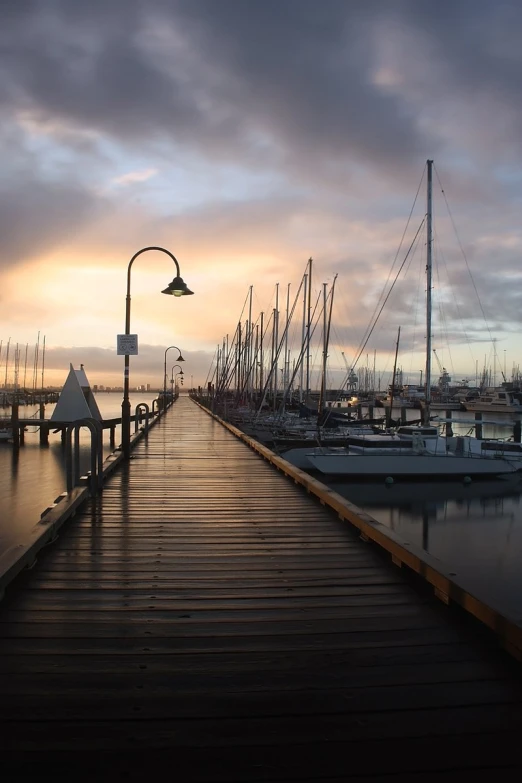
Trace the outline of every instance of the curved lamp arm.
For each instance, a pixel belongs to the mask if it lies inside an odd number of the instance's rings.
[[[174,348],[178,351],[179,355],[176,361],[178,362],[183,361],[185,361],[181,353],[181,349],[174,345],[172,345],[165,349],[164,362],[165,360],[165,372],[166,370],[166,363],[167,353],[170,349]]]
[[[180,269],[179,264],[176,258],[171,252],[164,248],[157,246],[148,246],[136,252],[131,259],[128,265],[127,276],[127,302],[130,303],[131,273],[132,266],[136,258],[143,253],[152,250],[162,252],[169,256],[173,261],[176,267],[176,277],[162,293],[168,293],[176,296],[189,295],[194,294],[188,288],[180,276]],[[127,306],[126,317],[126,334],[130,334],[130,308]]]
[[[146,252],[153,250],[164,253],[170,257],[176,266],[176,276],[174,279],[162,293],[178,296],[189,295],[194,294],[186,285],[180,276],[180,269],[178,261],[172,253],[164,248],[157,246],[148,246],[136,252],[132,257],[128,265],[127,274],[126,309],[125,318],[125,334],[130,334],[130,324],[131,302],[130,290],[131,284],[131,269],[134,262],[137,257]],[[128,459],[130,455],[130,410],[129,387],[129,355],[125,353],[124,362],[124,391],[122,405],[122,448],[125,459]],[[183,360],[182,357],[177,361]]]

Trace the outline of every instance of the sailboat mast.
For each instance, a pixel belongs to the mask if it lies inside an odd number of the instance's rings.
[[[275,412],[277,405],[277,397],[279,385],[278,382],[278,355],[279,333],[279,283],[276,283],[275,307],[274,312],[273,335],[273,349],[272,366],[274,371],[273,374],[273,409]]]
[[[45,334],[43,340],[43,353],[42,358],[41,379],[41,388],[43,392],[44,385],[44,381],[45,361],[46,337]]]
[[[322,411],[325,406],[326,386],[327,353],[327,284],[323,282],[323,358],[322,375],[318,408],[318,414],[321,415]]]
[[[260,314],[260,347],[259,364],[260,368],[259,389],[259,400],[261,400],[263,387],[264,387],[264,360],[263,347],[264,325],[264,314],[262,311]]]
[[[401,327],[399,325],[398,330],[396,346],[394,363],[393,368],[392,380],[390,394],[390,400],[389,409],[387,412],[386,421],[386,425],[388,428],[391,426],[393,406],[395,390],[396,376],[398,354],[399,348]]]
[[[427,251],[426,274],[426,356],[425,385],[426,389],[425,400],[424,423],[428,424],[430,420],[431,390],[431,377],[432,329],[431,325],[432,317],[432,176],[433,160],[427,160]]]
[[[284,353],[283,385],[284,390],[288,384],[289,372],[288,342],[289,324],[290,300],[290,283],[288,283],[287,286],[286,313],[286,326],[285,330]]]
[[[7,390],[8,365],[9,360],[10,344],[11,338],[9,338],[7,343],[6,360],[5,374],[4,385],[4,389]]]
[[[248,324],[248,328],[246,336],[246,350],[247,348],[246,357],[246,364],[245,364],[247,372],[246,385],[246,395],[247,399],[251,399],[252,383],[251,367],[252,365],[252,339],[253,335],[252,322],[252,302],[253,286],[251,285],[249,289],[249,301]]]
[[[311,330],[311,298],[312,276],[312,259],[310,256],[308,264],[308,290],[307,315],[306,338],[306,380],[305,405],[308,405],[308,400],[310,393],[310,352]]]
[[[307,287],[308,275],[305,273],[303,277],[303,306],[302,329],[302,338],[301,343],[304,347],[306,340],[306,317],[307,295]],[[305,400],[304,387],[304,363],[301,358],[300,366],[299,399],[301,403]]]

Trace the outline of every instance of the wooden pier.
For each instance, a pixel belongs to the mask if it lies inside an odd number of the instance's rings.
[[[508,780],[522,767],[519,740],[522,723],[522,693],[519,664],[499,648],[496,635],[458,608],[437,601],[430,586],[393,565],[388,554],[361,540],[359,532],[281,473],[185,396],[181,397],[133,452],[132,460],[110,476],[101,495],[83,505],[33,567],[10,586],[0,608],[0,759],[5,780],[23,780],[26,773],[61,780],[155,780],[252,782],[257,781],[441,781],[452,773],[464,780]]]

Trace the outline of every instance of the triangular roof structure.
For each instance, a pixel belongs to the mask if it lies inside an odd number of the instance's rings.
[[[93,418],[102,422],[102,418],[82,364],[79,370],[75,370],[70,363],[70,371],[62,390],[54,411],[49,421],[71,422],[84,418]]]

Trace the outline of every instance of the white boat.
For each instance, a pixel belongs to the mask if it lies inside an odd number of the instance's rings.
[[[272,447],[277,454],[296,467],[302,470],[309,471],[314,469],[307,456],[316,450],[320,453],[329,448],[338,449],[338,445],[332,445],[332,441],[339,441],[340,446],[343,447],[350,445],[357,437],[373,435],[375,429],[367,425],[360,427],[340,428],[340,430],[329,433],[323,433],[322,438],[326,441],[330,441],[329,446],[314,447],[313,443],[317,443],[317,432],[313,433],[308,445],[296,445],[289,439],[286,443],[283,441],[279,441]]]
[[[354,443],[343,449],[316,449],[306,455],[313,469],[330,477],[387,478],[419,478],[443,480],[450,478],[486,478],[515,473],[522,470],[522,451],[501,450],[497,447],[479,447],[490,442],[482,442],[468,436],[460,436],[448,438],[440,436],[435,427],[422,427],[407,426],[399,428],[396,434],[362,436],[359,443]]]
[[[503,388],[492,388],[486,390],[475,399],[467,400],[463,401],[463,405],[466,410],[470,411],[515,413],[522,413],[522,392],[509,391]]]

